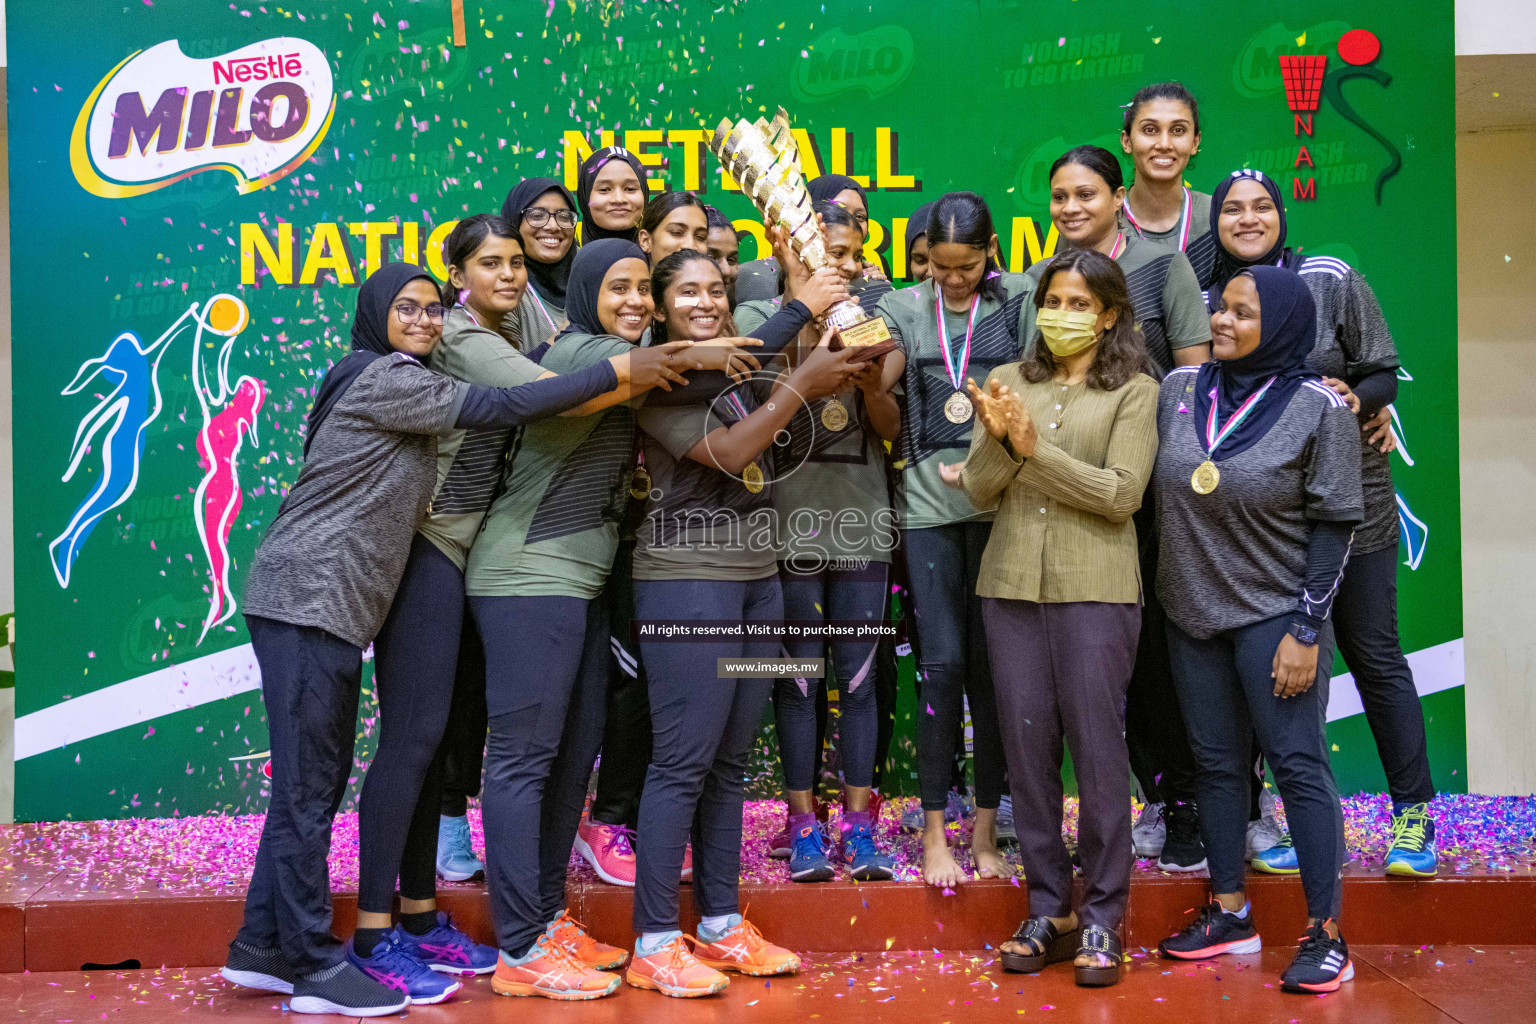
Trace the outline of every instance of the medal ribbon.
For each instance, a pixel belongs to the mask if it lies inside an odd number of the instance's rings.
[[[1208,454],[1214,457],[1217,448],[1250,413],[1270,387],[1279,377],[1275,376],[1270,378],[1259,390],[1252,395],[1236,410],[1218,432],[1217,425],[1217,405],[1215,387],[1210,392],[1211,406],[1206,429]]]
[[[1189,187],[1184,187],[1185,199],[1178,239],[1178,249],[1181,253],[1186,250],[1191,227],[1192,215],[1192,193]],[[1127,201],[1123,207],[1126,218],[1140,234],[1144,231],[1136,219]]]
[[[953,356],[945,322],[942,289],[935,289],[938,293],[936,300],[936,323],[946,372],[955,388],[963,391],[966,371],[968,367],[971,351],[973,333],[980,300],[980,294],[973,295],[970,309],[963,349],[959,357],[958,370]]]
[[[532,296],[533,300],[539,311],[550,325],[552,331],[558,332],[560,329],[549,312],[536,290],[530,282],[524,287],[527,294]]]

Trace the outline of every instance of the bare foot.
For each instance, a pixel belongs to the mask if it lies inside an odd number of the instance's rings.
[[[936,887],[952,888],[966,882],[966,877],[950,851],[943,828],[936,829],[925,829],[923,836],[923,877],[925,882]]]
[[[971,851],[978,875],[983,878],[1007,878],[1014,876],[1014,868],[1001,855],[996,844],[995,831],[996,809],[977,808],[971,846]]]

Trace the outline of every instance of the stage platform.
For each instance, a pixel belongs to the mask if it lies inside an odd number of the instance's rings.
[[[1035,976],[1002,973],[992,951],[809,955],[799,975],[769,980],[736,977],[724,993],[708,999],[676,1000],[623,986],[614,996],[582,1005],[496,997],[486,979],[472,980],[446,1004],[410,1008],[407,1019],[425,1024],[541,1024],[574,1021],[614,1024],[653,1019],[674,1024],[773,1024],[833,1019],[842,1024],[1032,1021],[1065,1024],[1135,1021],[1139,1024],[1232,1024],[1236,1022],[1317,1022],[1329,1024],[1500,1024],[1531,1020],[1536,1002],[1536,946],[1352,946],[1356,977],[1333,996],[1305,997],[1282,993],[1275,982],[1292,953],[1277,945],[1257,955],[1227,958],[1215,964],[1174,964],[1134,955],[1122,984],[1105,990],[1076,989],[1069,965],[1056,965]],[[0,976],[0,1014],[19,1021],[108,1021],[117,1024],[181,1021],[271,1022],[282,1016],[284,997],[236,989],[205,967],[122,972],[64,972]]]
[[[219,965],[240,920],[243,895],[260,828],[259,816],[0,825],[0,972],[80,970],[84,965],[200,968]],[[1389,880],[1381,872],[1375,798],[1350,798],[1351,859],[1346,871],[1345,925],[1350,942],[1367,945],[1536,944],[1536,858],[1530,826],[1533,800],[1444,796],[1435,806],[1443,837],[1441,877],[1428,881]],[[894,829],[900,807],[887,806],[882,829],[901,865],[902,880],[860,885],[846,880],[804,885],[786,882],[784,864],[762,856],[768,831],[782,823],[782,805],[764,801],[747,807],[742,896],[754,921],[777,942],[799,950],[833,949],[871,954],[986,948],[1007,936],[1027,911],[1024,886],[998,880],[972,881],[948,894],[915,880],[916,839]],[[1206,898],[1204,875],[1166,875],[1144,862],[1135,874],[1124,936],[1129,950],[1153,946]],[[629,945],[632,892],[600,882],[584,865],[572,869],[570,909],[605,941]],[[1299,933],[1305,910],[1298,880],[1253,874],[1249,882],[1260,932],[1275,946],[1289,946]],[[356,915],[356,817],[338,816],[331,864],[337,934],[350,934]],[[485,942],[492,936],[488,899],[482,883],[442,886],[439,902],[471,933]],[[685,885],[681,906],[691,928],[691,898]]]

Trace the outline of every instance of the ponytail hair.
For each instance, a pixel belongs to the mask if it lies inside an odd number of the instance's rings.
[[[663,318],[652,323],[651,345],[659,345],[668,342],[666,322],[666,293],[677,276],[688,263],[701,260],[719,273],[718,264],[706,253],[691,249],[680,249],[661,259],[652,270],[651,282],[652,294],[658,311],[662,312]],[[719,337],[731,337],[736,335],[736,327],[728,307],[722,314]]]
[[[1154,100],[1169,100],[1185,104],[1190,110],[1194,134],[1199,135],[1200,129],[1197,100],[1185,85],[1176,81],[1169,81],[1146,85],[1137,90],[1130,103],[1126,106],[1123,121],[1123,133],[1130,133],[1141,106]]]
[[[993,219],[986,202],[981,195],[970,191],[958,191],[945,194],[933,203],[925,231],[931,252],[937,245],[946,243],[966,245],[986,253],[997,236]],[[1001,268],[995,257],[989,257],[988,265],[977,290],[984,299],[1001,300],[1002,292],[1000,280]]]
[[[1119,162],[1114,155],[1104,148],[1093,145],[1079,145],[1068,150],[1051,165],[1048,177],[1048,183],[1062,167],[1071,164],[1083,166],[1095,173],[1104,180],[1112,192],[1124,187],[1123,171]]]
[[[513,226],[500,216],[489,214],[478,214],[459,221],[443,243],[443,265],[448,268],[455,266],[463,268],[483,244],[487,237],[495,237],[515,241],[521,251],[521,240]],[[441,287],[442,303],[450,308],[458,304],[458,290],[452,286],[451,274]]]
[[[646,204],[640,225],[640,229],[653,236],[661,224],[671,213],[680,208],[692,206],[705,212],[706,222],[708,218],[708,208],[694,193],[686,191],[667,191],[657,195]]]

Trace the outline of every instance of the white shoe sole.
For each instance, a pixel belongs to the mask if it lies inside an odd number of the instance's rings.
[[[475,880],[484,877],[484,871],[483,867],[472,872],[466,873],[446,870],[439,864],[436,868],[436,874],[444,880],[452,882],[462,882]]]
[[[410,1000],[412,1005],[431,1005],[443,1002],[460,990],[462,983],[456,982],[452,987],[435,996],[420,998],[414,998]]]
[[[333,1014],[357,1017],[372,1017],[392,1015],[405,1010],[412,1004],[409,998],[401,1000],[398,1004],[367,1007],[349,1007],[336,1004],[317,996],[300,996],[292,999],[289,1005],[292,1012],[307,1014]]]
[[[463,967],[439,964],[428,964],[429,969],[441,973],[459,976],[481,976],[493,973],[495,969],[495,963],[483,968]]]
[[[1207,860],[1203,859],[1191,865],[1182,865],[1158,860],[1157,867],[1161,870],[1173,873],[1192,873],[1207,870]]]
[[[225,967],[220,970],[221,977],[236,985],[257,990],[291,994],[293,987],[291,983],[270,975],[257,972],[235,970]]]
[[[574,842],[574,847],[579,854],[593,869],[602,880],[610,884],[626,887],[634,887],[635,882],[620,879],[608,873],[600,866],[598,857],[587,842],[578,834]]]

